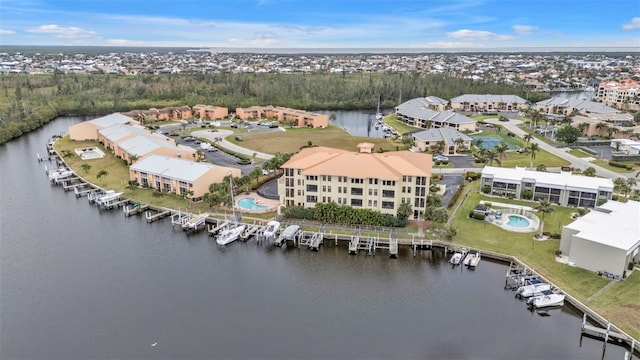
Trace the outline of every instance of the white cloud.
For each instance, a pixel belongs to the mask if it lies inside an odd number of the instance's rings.
[[[8,35],[15,34],[16,32],[12,30],[0,29],[0,35]]]
[[[525,35],[534,33],[539,30],[539,28],[535,26],[527,25],[515,25],[514,24],[513,29],[515,33]]]
[[[640,17],[633,17],[629,23],[624,24],[622,28],[625,30],[633,30],[640,29]]]
[[[511,40],[515,38],[508,35],[499,35],[495,33],[487,31],[475,30],[463,29],[447,33],[447,37],[452,38],[457,38],[471,40]]]
[[[31,28],[27,30],[28,32],[35,33],[51,34],[57,37],[64,38],[85,38],[94,36],[97,32],[86,30],[81,28],[75,27],[62,27],[58,25],[54,24],[49,24],[47,25],[43,25],[36,28]]]
[[[410,47],[415,48],[425,48],[446,49],[452,49],[475,48],[483,48],[485,47],[481,44],[469,42],[427,42],[429,43],[411,45]]]

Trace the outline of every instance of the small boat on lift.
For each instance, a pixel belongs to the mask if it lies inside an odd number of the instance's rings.
[[[458,252],[455,252],[449,261],[451,264],[455,265],[459,265],[462,260],[462,253]]]
[[[276,235],[279,230],[280,226],[280,222],[273,220],[268,222],[266,227],[264,231],[263,232],[263,236],[266,238],[275,238]]]
[[[222,230],[219,234],[216,239],[216,243],[223,246],[231,243],[237,240],[244,231],[247,225],[244,224],[236,224]]]
[[[557,294],[550,290],[543,290],[541,295],[532,297],[528,299],[527,304],[530,308],[539,308],[559,306],[563,305],[564,301],[565,295],[561,294]]]

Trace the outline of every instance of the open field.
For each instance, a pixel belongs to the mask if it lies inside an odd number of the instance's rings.
[[[510,200],[485,196],[478,193],[478,182],[473,182],[469,193],[452,222],[458,233],[453,243],[473,248],[482,249],[515,256],[532,268],[581,301],[584,301],[611,281],[598,276],[593,272],[564,264],[555,261],[555,252],[559,247],[560,240],[552,240],[538,241],[533,238],[534,233],[517,233],[504,230],[487,222],[468,218],[469,212],[482,200],[492,202],[515,203],[535,207],[537,203]],[[640,291],[640,276],[636,273],[631,277],[616,285],[595,301],[595,310],[600,312],[617,325],[637,338],[640,334],[640,324],[638,320],[638,309],[640,301],[637,295]],[[545,230],[554,233],[561,232],[562,226],[571,222],[571,214],[576,209],[554,206],[554,212],[545,215]]]
[[[344,130],[335,126],[330,126],[326,128],[288,128],[283,132],[257,133],[242,133],[243,141],[239,142],[235,140],[232,136],[227,137],[227,140],[240,146],[253,150],[272,154],[277,153],[293,153],[298,151],[310,142],[314,145],[324,146],[343,149],[353,151],[357,151],[357,143],[368,142],[375,144],[376,152],[379,148],[388,151],[395,151],[397,146],[401,150],[405,146],[399,142],[393,142],[393,140],[364,137],[355,137],[351,136]]]

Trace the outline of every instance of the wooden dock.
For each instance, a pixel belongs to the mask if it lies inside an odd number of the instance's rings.
[[[166,217],[170,215],[172,211],[168,210],[158,212],[152,215],[152,211],[148,210],[145,212],[145,216],[147,223],[151,223]]]
[[[606,327],[595,326],[587,322],[587,313],[584,312],[581,329],[581,342],[582,340],[582,336],[587,336],[591,338],[599,339],[603,341],[603,359],[607,343],[623,343],[629,346],[629,360],[633,357],[634,352],[640,351],[640,348],[636,349],[636,340],[627,334],[613,327],[611,323],[608,321]]]
[[[246,227],[244,232],[239,236],[242,241],[246,241],[253,235],[263,228],[263,226],[255,224],[249,225]]]
[[[143,213],[145,211],[149,209],[151,207],[147,204],[143,204],[136,202],[130,207],[129,205],[125,205],[123,206],[123,210],[124,216],[130,216]]]
[[[216,221],[216,225],[209,225],[208,228],[208,232],[209,236],[213,236],[216,234],[230,223],[231,222],[225,219],[226,220],[218,220]]]

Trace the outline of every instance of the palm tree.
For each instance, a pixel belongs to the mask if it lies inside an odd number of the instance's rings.
[[[92,166],[89,164],[82,164],[81,167],[87,174],[89,170],[90,170]]]
[[[497,146],[496,145],[495,151],[497,154],[501,165],[502,161],[506,158],[506,151],[508,150],[508,146],[504,143],[502,143]]]
[[[529,134],[525,134],[523,138],[525,141],[527,145],[533,138],[533,135]]]
[[[465,143],[463,139],[459,137],[455,139],[454,142],[456,146],[456,152],[458,152],[462,147],[464,150],[464,145]]]
[[[108,171],[107,171],[103,169],[103,170],[98,171],[96,175],[97,180],[98,179],[104,176],[107,176],[108,175]]]
[[[596,169],[593,167],[589,166],[584,170],[583,175],[591,177],[595,177],[596,175]]]
[[[620,130],[616,127],[612,126],[607,128],[607,133],[609,138],[612,138],[615,133],[616,135],[619,131]]]
[[[604,122],[601,122],[597,124],[595,128],[598,132],[600,134],[608,132],[609,126],[608,124]]]
[[[546,198],[539,200],[539,204],[536,208],[536,210],[542,213],[542,221],[540,227],[540,234],[542,234],[544,225],[545,214],[553,212],[554,210],[551,206],[550,200]]]
[[[625,196],[628,196],[628,192],[629,194],[633,188],[637,185],[637,179],[635,178],[627,178],[625,186],[626,193],[625,191]]]
[[[620,194],[624,192],[627,184],[625,178],[623,177],[619,177],[613,181],[614,185],[614,191],[617,191],[619,195]]]
[[[485,151],[486,160],[484,160],[489,162],[489,166],[492,166],[494,160],[498,163],[499,167],[501,165],[501,161],[500,157],[498,153],[495,149],[489,149]]]
[[[482,149],[481,145],[483,142],[483,140],[481,139],[477,139],[475,146],[479,149]]]
[[[531,155],[530,168],[533,168],[534,162],[536,156],[536,152],[538,152],[540,151],[539,146],[537,143],[531,143],[528,150],[529,150]]]
[[[590,124],[585,122],[582,122],[578,124],[577,127],[582,133],[586,135],[585,129],[586,131],[589,128]]]

